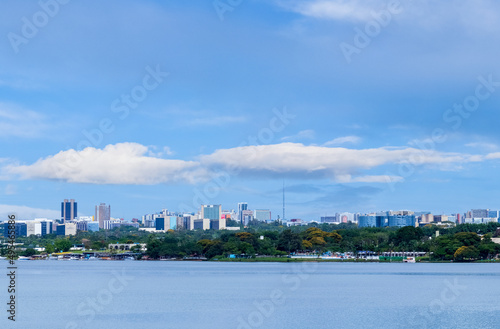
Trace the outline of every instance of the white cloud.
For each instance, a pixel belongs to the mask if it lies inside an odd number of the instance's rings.
[[[315,135],[315,134],[314,130],[313,130],[307,129],[309,130],[303,130],[299,132],[295,135],[282,137],[281,140],[284,141],[296,141],[306,139],[314,139]]]
[[[59,219],[61,214],[60,215],[60,211],[50,209],[34,208],[26,206],[0,204],[0,218],[7,218],[8,215],[12,214],[16,215],[17,220],[22,220],[40,218]]]
[[[159,148],[153,145],[148,147],[148,156],[155,157],[159,157],[170,156],[174,154],[170,147],[166,146],[161,149],[162,150],[157,151],[158,149]]]
[[[488,156],[487,154],[485,158],[488,159],[500,159],[500,152],[495,152],[493,153],[489,153]]]
[[[23,165],[8,163],[4,165],[3,174],[16,175],[23,179],[37,179],[60,180],[72,183],[107,184],[128,184],[145,185],[165,183],[195,183],[209,179],[221,171],[249,177],[258,176],[266,177],[281,174],[304,178],[327,178],[342,182],[352,182],[379,183],[401,181],[401,176],[373,175],[366,171],[386,165],[411,164],[415,166],[423,165],[432,170],[460,170],[465,163],[484,161],[486,159],[500,158],[500,153],[492,153],[487,156],[429,151],[408,147],[403,148],[389,147],[366,149],[350,149],[341,147],[309,146],[298,143],[285,143],[270,145],[248,146],[217,150],[211,154],[200,156],[197,161],[190,161],[160,158],[154,148],[135,143],[121,143],[114,145],[108,145],[104,149],[88,148],[81,151],[72,150],[62,151],[54,155],[43,158],[30,165]]]
[[[404,178],[400,176],[386,175],[369,175],[353,177],[350,175],[342,175],[344,176],[339,176],[337,177],[337,181],[341,183],[353,183],[357,182],[362,183],[389,183],[400,182],[404,180]]]
[[[293,1],[280,1],[278,2],[281,6],[305,16],[322,19],[342,20],[353,21],[365,21],[373,19],[372,12],[388,6],[387,2],[380,0],[365,1],[359,0],[297,0]]]
[[[468,143],[464,145],[467,147],[468,147],[476,149],[482,149],[488,151],[493,151],[498,150],[498,146],[496,144],[484,142],[471,142],[473,143]]]
[[[342,137],[339,137],[325,143],[324,144],[323,146],[336,146],[348,143],[356,144],[360,142],[361,140],[361,138],[357,136],[346,136]]]
[[[196,162],[179,160],[162,159],[145,155],[150,151],[148,147],[135,143],[122,143],[114,145],[108,145],[103,150],[90,147],[80,151],[72,149],[41,159],[30,165],[8,165],[5,169],[7,173],[20,175],[24,179],[46,179],[66,181],[72,183],[110,184],[142,184],[147,185],[152,184],[178,182],[193,182],[206,178],[206,171],[200,168]]]
[[[277,174],[291,174],[314,177],[318,176],[346,180],[347,175],[356,174],[363,170],[367,170],[384,165],[410,163],[416,166],[421,165],[432,165],[440,167],[458,166],[463,163],[477,161],[477,157],[466,154],[425,151],[413,148],[384,148],[364,149],[360,150],[343,148],[332,148],[321,146],[307,146],[297,143],[284,143],[272,145],[248,146],[229,149],[218,150],[212,154],[202,157],[202,163],[213,166],[218,166],[241,172]],[[379,176],[360,176],[356,178],[349,177],[348,181],[365,180],[380,181],[384,179]]]

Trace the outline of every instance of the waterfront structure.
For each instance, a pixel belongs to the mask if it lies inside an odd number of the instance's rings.
[[[131,244],[108,244],[108,249],[113,250],[130,250],[134,247],[140,246],[140,251],[143,252],[147,251],[147,247],[146,249],[147,244],[143,243],[135,243]]]
[[[61,204],[61,215],[62,223],[63,223],[75,220],[77,216],[77,201],[76,203],[74,199],[67,200],[69,199],[65,199]]]
[[[106,205],[105,203],[101,203],[100,205],[95,207],[95,219],[99,224],[99,228],[104,229],[105,227],[104,221],[108,221],[111,219],[110,214],[110,205]]]

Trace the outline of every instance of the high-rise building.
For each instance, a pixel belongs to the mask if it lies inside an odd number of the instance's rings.
[[[243,210],[242,213],[242,221],[241,223],[245,226],[246,226],[254,219],[253,214],[254,214],[253,211],[249,210]]]
[[[110,205],[106,205],[105,203],[101,203],[100,205],[95,207],[95,220],[99,222],[99,226],[100,230],[105,228],[104,223],[105,221],[109,221],[111,217],[110,216]]]
[[[433,222],[434,222],[434,215],[429,213],[427,214],[423,214],[421,215],[421,219],[420,223],[425,225],[426,224]]]
[[[393,216],[388,216],[388,226],[393,227],[416,226],[415,225],[415,216],[413,215],[391,215]]]
[[[10,230],[9,231],[9,224],[10,225],[13,225],[6,222],[3,223],[4,227],[4,237],[9,237],[9,233],[12,233],[11,230],[15,231],[15,237],[27,236],[27,224],[24,222],[16,222],[15,225],[15,229],[11,226]]]
[[[488,216],[488,209],[472,209],[471,212],[471,218],[487,218]]]
[[[221,211],[222,213],[221,205],[202,205],[201,208],[201,219],[219,220],[221,217]]]
[[[246,210],[248,210],[248,203],[244,202],[240,203],[238,203],[238,221],[243,224],[243,219],[242,212]]]
[[[499,218],[500,216],[499,217],[499,212],[495,210],[489,210],[488,213],[488,217],[491,218]]]
[[[359,220],[358,227],[376,227],[377,225],[377,216],[369,215],[365,215],[367,216],[359,216]]]
[[[63,223],[67,222],[72,221],[77,217],[77,202],[73,199],[70,200],[66,199],[61,203],[61,218]]]
[[[258,210],[255,210],[254,213],[254,218],[259,221],[263,221],[263,222],[271,220],[271,211],[267,209],[262,209]]]
[[[56,234],[58,235],[67,236],[72,235],[76,235],[77,230],[77,226],[76,223],[65,223],[67,224],[63,224],[57,225]]]
[[[323,223],[335,223],[336,221],[336,217],[334,216],[324,216],[320,217],[320,222]]]

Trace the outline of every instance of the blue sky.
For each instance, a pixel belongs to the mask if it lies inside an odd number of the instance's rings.
[[[80,215],[92,215],[96,204],[110,203],[113,217],[129,219],[163,209],[193,211],[202,203],[222,204],[224,209],[235,209],[238,202],[248,202],[251,209],[271,209],[274,217],[281,214],[281,185],[287,185],[287,217],[314,219],[337,212],[409,209],[439,213],[463,212],[471,208],[500,208],[496,192],[499,185],[500,141],[498,130],[500,90],[499,54],[500,4],[493,1],[424,1],[418,2],[311,0],[307,1],[245,0],[230,6],[227,1],[70,1],[66,3],[42,0],[45,9],[36,1],[3,1],[0,6],[0,215],[13,211],[23,218],[58,217],[61,200],[71,197],[78,201]]]

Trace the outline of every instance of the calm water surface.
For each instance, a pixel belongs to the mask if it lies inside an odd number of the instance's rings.
[[[0,280],[0,296],[3,307],[0,328],[97,328],[122,329],[135,328],[173,328],[177,329],[210,328],[402,328],[498,328],[500,321],[500,264],[382,264],[320,263],[250,263],[99,261],[17,261],[18,270],[17,321],[13,324],[7,320],[7,279],[4,274]],[[6,267],[8,262],[2,261],[0,265]]]

